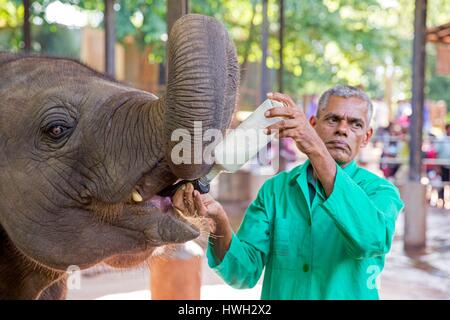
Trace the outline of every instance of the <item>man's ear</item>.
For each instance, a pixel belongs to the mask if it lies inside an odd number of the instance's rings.
[[[372,127],[368,127],[370,128],[366,131],[364,139],[360,147],[362,148],[366,146],[368,143],[373,134],[373,129]]]
[[[315,116],[311,116],[309,120],[309,124],[310,123],[312,127],[316,127],[315,126],[317,123],[317,117]]]

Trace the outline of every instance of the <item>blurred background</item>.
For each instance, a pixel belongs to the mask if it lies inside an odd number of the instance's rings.
[[[137,88],[159,95],[165,91],[166,76],[165,51],[169,31],[175,20],[185,13],[197,13],[212,16],[223,22],[235,43],[241,68],[241,82],[238,101],[232,127],[237,126],[263,101],[268,91],[279,91],[289,94],[308,117],[316,113],[318,99],[324,90],[339,83],[357,86],[366,91],[374,102],[375,110],[373,122],[375,133],[370,144],[358,156],[359,164],[398,185],[406,205],[405,211],[399,216],[394,243],[380,281],[381,299],[450,299],[450,0],[166,0],[77,0],[67,1],[35,0],[0,0],[0,50],[19,53],[29,53],[74,58]],[[69,299],[128,299],[172,298],[185,287],[187,294],[178,298],[207,299],[259,299],[260,285],[248,290],[235,290],[227,286],[207,267],[204,256],[205,238],[161,252],[163,258],[139,269],[120,272],[101,266],[81,272],[81,286],[69,290]],[[281,170],[289,170],[307,159],[288,138],[271,143],[271,161],[260,163],[254,161],[235,174],[222,174],[213,183],[211,192],[226,208],[235,230],[239,227],[244,211],[264,181]],[[174,286],[162,289],[160,278]]]

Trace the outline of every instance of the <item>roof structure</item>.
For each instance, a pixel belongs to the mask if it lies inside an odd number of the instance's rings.
[[[446,44],[450,44],[450,22],[436,27],[430,28],[427,31],[426,38],[427,42]]]

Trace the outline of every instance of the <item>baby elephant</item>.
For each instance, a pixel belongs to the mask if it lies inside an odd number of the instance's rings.
[[[199,228],[173,212],[170,199],[157,196],[160,191],[181,179],[195,179],[209,172],[211,163],[189,161],[180,163],[172,158],[172,149],[180,141],[173,141],[172,134],[177,128],[194,135],[194,122],[201,121],[203,131],[214,129],[224,132],[229,125],[236,101],[239,70],[234,46],[222,24],[210,17],[198,15],[185,15],[173,27],[168,43],[168,64],[169,72],[166,94],[160,98],[146,92],[131,88],[72,60],[37,56],[21,56],[0,52],[0,299],[60,299],[65,297],[67,270],[71,265],[84,269],[103,262],[115,267],[126,268],[142,263],[150,256],[155,247],[171,243],[180,243],[199,237]],[[209,142],[196,141],[202,145]]]

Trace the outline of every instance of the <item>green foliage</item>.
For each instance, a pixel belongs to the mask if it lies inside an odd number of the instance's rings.
[[[384,95],[384,77],[389,74],[394,80],[394,98],[409,97],[411,84],[412,36],[413,31],[414,1],[408,0],[385,1],[377,0],[285,0],[285,33],[284,56],[285,72],[284,76],[286,91],[295,96],[318,93],[335,83],[345,83],[364,86],[374,98]],[[261,40],[262,10],[261,0],[189,0],[190,12],[213,16],[223,22],[236,44],[239,62],[261,62],[260,44]],[[124,41],[129,36],[134,38],[140,46],[152,45],[152,53],[149,59],[159,63],[165,60],[166,20],[166,0],[117,0],[116,27],[118,41]],[[23,6],[20,0],[0,0],[0,49],[19,50],[21,43],[20,25],[23,18]],[[268,12],[269,24],[269,54],[267,66],[275,71],[279,68],[278,18],[279,14],[278,0],[269,0]],[[430,98],[450,100],[448,96],[449,81],[447,77],[437,77],[432,71],[432,56],[428,59],[427,90]],[[429,0],[428,5],[428,25],[433,26],[449,22],[450,0]],[[32,7],[32,16],[40,18],[43,22],[41,28],[43,34],[54,33],[58,28],[45,22],[45,9],[53,0],[34,0]],[[86,10],[104,10],[104,0],[59,0]],[[272,87],[276,88],[275,74],[271,72]]]
[[[0,50],[6,50],[16,52],[20,50],[21,42],[21,33],[18,27],[22,24],[24,12],[23,10],[22,1],[15,0],[15,1],[4,0],[0,0]]]
[[[295,95],[319,93],[334,83],[345,83],[364,86],[373,95],[379,96],[383,94],[383,80],[375,78],[376,70],[380,67],[386,69],[398,66],[403,70],[395,76],[400,83],[408,83],[409,79],[411,39],[402,35],[395,27],[404,13],[398,8],[384,8],[375,0],[358,1],[350,0],[326,0],[322,1],[310,0],[301,1],[285,0],[285,24],[284,64],[285,70],[284,80],[286,91]],[[247,58],[249,62],[257,62],[261,60],[260,44],[261,40],[262,9],[261,1],[223,1],[221,6],[218,1],[192,0],[192,8],[195,12],[207,14],[211,13],[225,23],[237,46],[240,63],[244,60],[245,47],[249,45],[251,49]],[[269,68],[279,69],[278,19],[279,13],[278,1],[269,1],[268,14],[270,24],[269,53],[267,64]],[[248,45],[252,5],[256,5],[256,15],[254,20],[256,33]],[[391,19],[379,19],[388,13]],[[273,87],[276,87],[273,76]]]
[[[33,42],[35,51],[38,51],[47,55],[58,56],[62,56],[75,59],[80,59],[81,34],[80,30],[75,30],[62,26],[53,29],[42,26],[34,26],[32,33],[32,37],[35,41]]]

